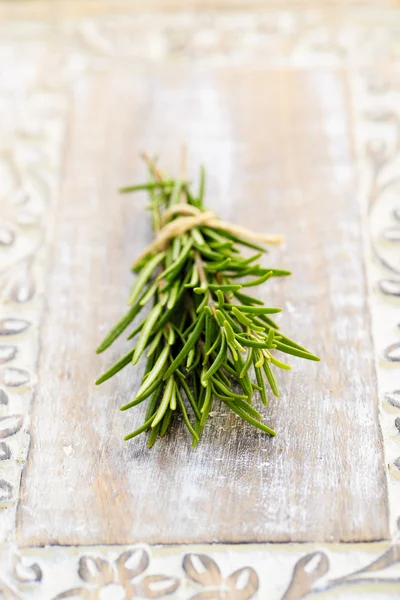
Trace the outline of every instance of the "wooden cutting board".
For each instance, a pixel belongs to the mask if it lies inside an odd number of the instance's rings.
[[[40,338],[38,378],[32,416],[30,454],[23,475],[17,522],[17,541],[22,546],[54,544],[193,543],[205,542],[370,541],[388,538],[388,507],[383,453],[377,415],[377,392],[366,292],[347,69],[334,66],[296,68],[208,64],[175,63],[173,59],[159,66],[120,56],[72,81],[62,185],[51,238]],[[222,217],[256,230],[284,233],[286,245],[265,259],[265,264],[293,270],[292,278],[265,284],[259,293],[273,305],[283,306],[282,329],[323,358],[319,364],[292,359],[293,371],[280,379],[281,398],[272,398],[264,418],[278,432],[275,440],[261,435],[219,406],[197,450],[192,449],[182,423],[150,451],[143,437],[126,443],[122,436],[135,428],[143,416],[141,407],[120,414],[119,407],[134,396],[144,366],[126,370],[100,388],[93,386],[97,376],[128,348],[123,340],[103,357],[94,355],[98,342],[124,310],[132,279],[128,265],[152,237],[144,197],[119,197],[117,187],[141,181],[146,174],[138,155],[141,150],[159,154],[162,166],[176,173],[180,144],[188,144],[190,177],[196,181],[198,164],[203,161],[208,171],[207,204]]]

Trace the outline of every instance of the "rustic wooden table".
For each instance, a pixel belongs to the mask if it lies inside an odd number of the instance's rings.
[[[229,0],[84,2],[0,2],[0,590],[4,598],[68,598],[101,599],[174,597],[218,600],[400,597],[400,545],[396,542],[400,502],[400,415],[398,322],[400,287],[400,183],[400,14],[397,2],[274,2]],[[141,150],[158,153],[165,168],[177,172],[181,143],[188,146],[190,177],[196,181],[198,164],[204,162],[208,171],[207,202],[222,217],[257,230],[285,233],[286,246],[270,253],[271,264],[292,270],[292,278],[262,288],[261,295],[284,308],[281,324],[323,358],[321,364],[305,364],[294,358],[292,373],[282,379],[282,397],[272,402],[266,415],[279,434],[271,441],[218,408],[200,446],[192,451],[182,426],[151,451],[140,437],[127,444],[122,438],[143,418],[140,408],[125,415],[118,410],[139,384],[129,371],[98,389],[92,384],[99,373],[125,350],[123,341],[105,358],[93,354],[97,343],[122,312],[131,280],[129,262],[152,239],[143,198],[118,197],[117,187],[141,180],[146,172],[138,157]]]

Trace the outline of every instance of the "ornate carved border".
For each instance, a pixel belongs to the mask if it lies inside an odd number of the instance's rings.
[[[124,15],[88,20],[82,17],[62,23],[56,43],[52,37],[52,25],[45,21],[33,23],[14,22],[0,25],[0,49],[12,47],[12,69],[28,69],[21,88],[13,88],[11,74],[0,86],[0,124],[6,132],[6,143],[0,146],[0,485],[0,533],[1,537],[0,590],[5,598],[57,598],[112,599],[137,597],[212,598],[243,600],[256,596],[286,600],[310,597],[358,597],[363,593],[372,598],[400,594],[400,548],[396,521],[400,514],[400,387],[395,381],[400,365],[400,345],[397,325],[400,290],[400,270],[398,246],[400,235],[399,171],[400,163],[400,78],[391,62],[400,52],[400,18],[394,13],[387,13],[387,24],[381,29],[373,28],[373,11],[362,11],[352,23],[325,21],[324,11],[284,11],[241,13],[162,14]],[[68,106],[68,85],[88,67],[102,68],[115,55],[155,62],[166,60],[243,64],[257,56],[263,65],[299,67],[316,65],[346,68],[352,97],[360,184],[360,200],[364,216],[365,251],[380,395],[381,421],[387,461],[393,540],[374,544],[294,544],[187,547],[61,547],[16,549],[15,542],[15,519],[21,473],[29,448],[29,409],[35,385],[39,325],[43,306],[43,287],[48,244],[58,194]]]

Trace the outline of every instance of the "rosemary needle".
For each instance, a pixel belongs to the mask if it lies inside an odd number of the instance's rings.
[[[278,326],[269,315],[280,312],[279,308],[267,306],[261,300],[243,292],[245,288],[266,285],[270,278],[290,275],[290,271],[266,268],[259,262],[266,250],[263,244],[276,241],[275,237],[259,235],[221,221],[204,206],[206,175],[202,166],[198,191],[193,191],[184,174],[178,179],[163,176],[153,160],[144,155],[149,168],[150,180],[146,183],[120,188],[121,193],[147,191],[150,198],[149,207],[156,239],[139,255],[131,269],[137,274],[128,298],[129,310],[111,330],[97,349],[97,354],[106,350],[141,313],[142,307],[149,307],[128,337],[128,344],[137,335],[137,343],[97,380],[96,384],[103,383],[124,368],[138,363],[144,354],[147,362],[141,383],[134,399],[121,407],[122,412],[146,402],[146,409],[143,424],[123,439],[129,440],[149,430],[148,446],[152,447],[158,438],[165,435],[177,417],[182,419],[195,447],[208,420],[214,399],[218,399],[249,424],[272,437],[276,433],[263,423],[261,413],[252,406],[253,396],[260,397],[264,406],[268,405],[267,386],[279,397],[279,391],[271,366],[286,370],[291,367],[274,356],[277,352],[313,361],[319,358],[280,332]],[[243,246],[257,251],[245,258],[240,251]]]

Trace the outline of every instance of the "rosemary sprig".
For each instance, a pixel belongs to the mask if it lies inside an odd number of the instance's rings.
[[[158,436],[164,435],[179,413],[192,439],[193,447],[197,444],[212,407],[214,399],[218,399],[244,420],[273,437],[275,432],[261,422],[261,414],[251,406],[254,392],[259,392],[263,405],[268,406],[267,386],[276,397],[280,394],[272,367],[288,370],[290,366],[276,358],[275,351],[315,361],[319,358],[280,332],[278,325],[268,316],[281,311],[277,308],[266,307],[263,302],[244,293],[242,289],[265,284],[270,278],[290,275],[288,271],[263,268],[258,261],[265,251],[264,243],[279,243],[279,236],[259,236],[240,227],[220,221],[215,214],[204,207],[205,173],[201,168],[199,192],[195,194],[186,180],[163,177],[155,162],[144,155],[149,168],[150,179],[148,183],[122,188],[121,193],[148,190],[156,239],[141,254],[131,268],[138,273],[129,296],[129,310],[109,333],[97,349],[98,353],[103,352],[127,329],[147,304],[151,308],[128,336],[128,340],[135,339],[133,348],[98,379],[96,384],[102,383],[130,364],[136,365],[144,353],[148,359],[141,385],[134,399],[120,408],[126,410],[147,400],[147,409],[143,425],[125,437],[126,441],[150,429],[148,445],[152,447]],[[240,245],[258,251],[248,259],[241,255]]]

